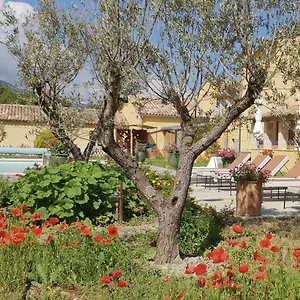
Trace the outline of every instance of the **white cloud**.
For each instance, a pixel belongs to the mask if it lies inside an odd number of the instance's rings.
[[[17,64],[13,56],[10,55],[5,46],[0,44],[0,79],[8,82],[12,84],[17,81]],[[6,7],[7,6],[11,7],[15,11],[15,15],[18,19],[22,20],[26,14],[33,12],[33,8],[30,4],[23,2],[10,2],[12,1],[5,2],[4,0],[0,0],[0,12]],[[0,41],[5,39],[5,34],[3,29],[0,29]],[[0,13],[0,20],[4,18]]]

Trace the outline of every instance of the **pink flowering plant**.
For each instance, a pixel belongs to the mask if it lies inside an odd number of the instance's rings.
[[[242,182],[240,183],[249,182],[247,181],[266,183],[268,179],[270,176],[270,170],[263,170],[255,165],[253,164],[247,164],[240,167],[238,167],[232,170],[232,176],[236,182]]]
[[[234,161],[235,157],[236,153],[235,155],[235,150],[231,148],[224,148],[221,150],[217,151],[216,155],[222,159],[223,163],[230,163]]]

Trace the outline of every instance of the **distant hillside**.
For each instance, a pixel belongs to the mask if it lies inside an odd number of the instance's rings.
[[[9,83],[0,79],[0,86],[6,86],[10,88],[10,89],[14,89],[13,85],[12,85]]]

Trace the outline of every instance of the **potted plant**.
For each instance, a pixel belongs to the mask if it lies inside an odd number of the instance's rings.
[[[51,154],[50,158],[49,165],[53,165],[57,166],[62,164],[66,162],[69,155],[69,149],[59,140],[55,138],[53,138],[46,144],[48,144],[48,148]]]
[[[140,162],[144,162],[145,160],[145,156],[146,148],[143,147],[143,148],[138,149],[136,156],[137,161]]]
[[[221,157],[223,163],[223,167],[225,168],[235,160],[235,150],[231,148],[224,148],[221,150],[217,151],[216,155],[219,157]]]
[[[262,186],[268,179],[270,175],[270,170],[262,170],[254,165],[252,164],[247,164],[241,167],[233,169],[232,176],[237,183],[236,206],[236,212],[237,216],[261,216],[262,194]]]
[[[169,144],[162,149],[166,151],[167,151],[168,155],[168,162],[171,168],[177,169],[179,160],[179,150],[176,144],[175,143],[171,143]]]
[[[261,154],[264,155],[268,155],[272,158],[274,154],[274,151],[270,149],[266,149],[262,151]]]

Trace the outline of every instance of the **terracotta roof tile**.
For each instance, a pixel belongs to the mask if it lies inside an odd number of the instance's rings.
[[[172,104],[170,103],[165,103],[161,100],[157,99],[149,99],[144,98],[140,99],[137,99],[134,103],[138,108],[142,116],[155,116],[170,117],[179,118],[179,116],[176,110]],[[191,109],[195,107],[195,103],[190,103],[189,108]],[[198,111],[200,111],[199,108]]]
[[[27,105],[5,104],[0,104],[0,120],[5,121],[16,121],[40,123],[46,122],[46,115],[44,114],[39,106]],[[98,111],[95,109],[85,109],[81,112],[83,112],[83,117],[85,121],[85,124],[89,124],[92,125],[97,123],[98,117]],[[121,112],[117,112],[115,119],[115,123],[116,127],[128,126],[128,122],[124,116]],[[64,108],[69,111],[75,108]]]
[[[287,108],[284,108],[280,107],[280,110],[276,111],[270,111],[263,113],[263,118],[268,118],[281,115],[287,116],[291,116],[297,114],[299,111],[299,105],[291,105]]]

